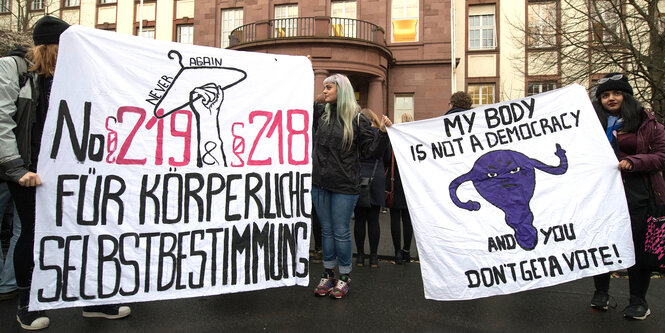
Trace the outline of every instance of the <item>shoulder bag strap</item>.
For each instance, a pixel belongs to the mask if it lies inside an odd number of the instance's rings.
[[[394,192],[394,172],[395,162],[394,151],[392,151],[391,154],[391,168],[390,187],[390,192]]]
[[[373,181],[373,180],[375,173],[378,163],[378,158],[375,162],[373,170],[370,178],[370,182]]]

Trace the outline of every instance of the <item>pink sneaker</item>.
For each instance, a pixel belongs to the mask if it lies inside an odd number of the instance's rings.
[[[349,275],[342,275],[335,286],[330,293],[330,297],[334,298],[339,299],[343,298],[349,291],[349,285],[351,281],[351,279],[347,276]]]
[[[325,296],[333,290],[333,286],[335,285],[335,279],[331,277],[329,277],[327,273],[322,273],[320,282],[314,290],[314,294],[317,296]]]

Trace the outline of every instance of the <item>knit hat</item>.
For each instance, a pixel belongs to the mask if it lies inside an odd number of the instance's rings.
[[[71,25],[62,20],[51,16],[44,16],[35,23],[33,27],[33,40],[35,45],[50,44],[58,44],[60,35]]]
[[[622,91],[627,93],[633,96],[633,90],[627,79],[626,75],[619,73],[611,73],[604,76],[604,78],[599,80],[599,84],[596,88],[596,98],[598,98],[603,92],[612,90],[613,91]]]

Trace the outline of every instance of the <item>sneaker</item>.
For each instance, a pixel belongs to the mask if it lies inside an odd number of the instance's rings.
[[[335,279],[331,277],[326,273],[322,273],[320,282],[314,290],[314,294],[317,296],[323,296],[321,297],[328,295],[328,293],[332,291],[335,284]]]
[[[625,308],[623,312],[625,318],[633,319],[638,320],[643,320],[647,318],[650,314],[650,310],[646,301],[640,298],[635,296],[630,296],[630,305]]]
[[[608,309],[609,303],[609,296],[607,292],[600,291],[596,290],[593,297],[592,298],[591,303],[591,307],[599,310],[603,310],[604,311]]]
[[[330,293],[330,297],[333,298],[340,299],[342,298],[348,293],[351,280],[348,275],[342,275],[339,280],[338,280],[336,285]]]
[[[323,255],[322,254],[322,250],[318,249],[320,250],[314,250],[314,251],[310,257],[310,262],[318,264],[318,263],[322,263],[322,259]]]
[[[20,324],[23,329],[28,330],[38,330],[43,329],[48,327],[50,323],[50,319],[46,316],[44,311],[28,311],[28,307],[25,306],[18,309],[17,314],[17,320]]]
[[[83,308],[82,312],[82,316],[88,318],[97,318],[114,319],[118,319],[126,317],[132,312],[129,306],[117,305],[99,305],[97,306],[88,306]]]

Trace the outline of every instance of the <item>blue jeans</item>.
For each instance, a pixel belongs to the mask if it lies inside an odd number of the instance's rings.
[[[13,260],[15,246],[21,231],[21,227],[20,220],[13,204],[10,206],[7,205],[10,195],[5,182],[0,185],[0,220],[4,215],[5,209],[14,209],[13,230],[13,234],[11,238],[6,260],[3,261],[3,255],[0,249],[0,293],[6,293],[11,292],[17,289]]]
[[[350,274],[352,265],[352,259],[351,218],[358,196],[358,195],[336,193],[321,189],[313,185],[311,191],[313,205],[321,223],[322,235],[323,265],[325,269],[334,269],[338,264],[340,274]]]

